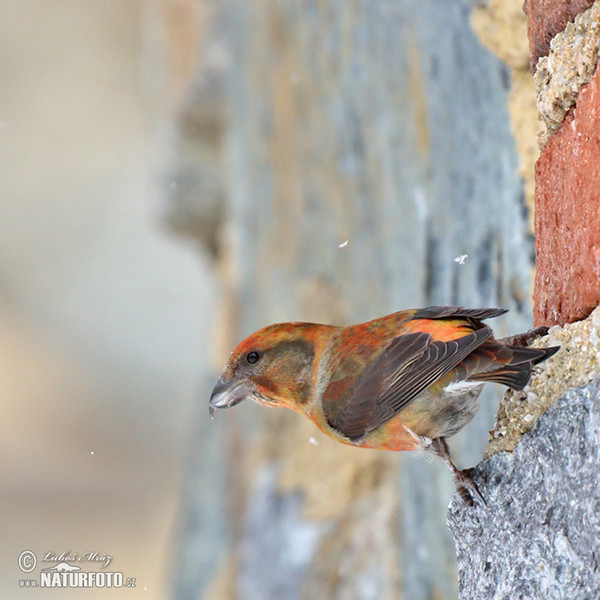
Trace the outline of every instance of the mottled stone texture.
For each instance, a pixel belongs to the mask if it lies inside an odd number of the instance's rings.
[[[459,564],[459,593],[462,600],[502,600],[551,598],[555,600],[593,600],[597,598],[600,585],[598,543],[600,533],[600,379],[584,387],[571,389],[544,414],[538,420],[530,433],[525,435],[513,452],[496,454],[478,465],[473,475],[487,503],[468,508],[455,497],[450,507],[448,522],[455,539]]]
[[[548,54],[551,40],[556,34],[564,29],[567,23],[573,20],[578,14],[591,6],[594,0],[525,0],[523,6],[528,18],[528,32],[530,55],[530,67],[533,72],[539,58]]]
[[[199,217],[204,209],[215,230],[213,255],[221,287],[219,305],[223,310],[212,341],[216,377],[234,343],[257,328],[273,321],[310,320],[340,323],[359,322],[406,307],[440,303],[508,307],[511,316],[493,323],[500,336],[530,327],[529,293],[533,251],[506,105],[510,77],[506,68],[481,47],[469,26],[470,2],[441,0],[334,2],[283,0],[231,1],[221,2],[216,34],[225,59],[220,73],[219,106],[193,118],[200,127],[185,131],[184,167],[206,158],[193,189],[213,194],[210,199],[171,195],[172,210]],[[208,453],[206,436],[195,435],[174,570],[176,599],[259,597],[264,600],[333,599],[456,599],[456,557],[443,517],[454,486],[444,466],[410,457],[343,446],[325,438],[312,424],[291,412],[242,404],[218,415],[216,426],[223,429],[218,448]],[[495,411],[498,390],[489,386],[476,422],[453,441],[457,463],[467,467],[479,461]],[[207,405],[210,385],[199,391],[199,433],[209,426]],[[204,80],[195,83],[193,92],[210,99],[211,89]],[[212,131],[221,131],[210,152],[206,146]],[[462,265],[453,258],[468,254]],[[226,490],[218,487],[225,472]],[[227,537],[214,538],[224,528]]]
[[[586,317],[600,303],[600,70],[596,72],[590,83],[579,91],[576,106],[567,116],[560,127],[549,140],[536,165],[536,249],[537,265],[534,297],[535,309],[534,324],[562,324]]]

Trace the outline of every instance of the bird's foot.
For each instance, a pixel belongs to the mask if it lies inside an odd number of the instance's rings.
[[[453,471],[454,481],[457,491],[463,502],[469,506],[474,506],[474,498],[478,498],[483,504],[487,504],[484,497],[479,490],[478,487],[471,477],[472,469],[458,470]]]
[[[524,332],[503,338],[500,340],[507,345],[526,346],[532,341],[542,336],[547,335],[549,328],[545,326],[539,326]]]
[[[464,503],[473,507],[475,498],[480,499],[483,504],[487,504],[485,500],[471,476],[473,469],[469,469],[459,470],[454,464],[451,459],[447,443],[443,437],[432,439],[428,449],[445,463],[452,473],[457,491]]]

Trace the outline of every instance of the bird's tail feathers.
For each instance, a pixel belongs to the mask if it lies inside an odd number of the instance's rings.
[[[517,346],[510,346],[510,350],[512,351],[512,357],[509,363],[509,365],[515,366],[527,363],[539,364],[556,353],[560,348],[560,346],[555,346],[544,348],[537,348]]]
[[[514,390],[522,390],[531,378],[533,366],[545,360],[555,354],[560,348],[560,346],[556,346],[544,348],[534,348],[515,346],[506,347],[512,351],[512,356],[509,362],[500,368],[495,370],[471,375],[468,379],[472,381],[489,381],[502,384]]]

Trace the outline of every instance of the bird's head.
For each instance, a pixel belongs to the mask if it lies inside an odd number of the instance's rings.
[[[312,385],[312,367],[322,338],[329,326],[306,323],[284,323],[265,327],[246,338],[232,352],[226,365],[212,391],[209,404],[211,416],[217,408],[230,408],[248,397],[261,405],[284,406],[302,412],[302,406],[310,401]]]

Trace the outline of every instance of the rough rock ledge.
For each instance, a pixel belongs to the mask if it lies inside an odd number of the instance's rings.
[[[459,598],[466,600],[518,599],[589,600],[598,599],[600,584],[600,377],[585,386],[569,389],[549,410],[539,417],[531,431],[524,435],[513,451],[495,454],[477,466],[472,475],[487,503],[468,508],[455,495],[449,507],[448,524],[455,540],[459,569]]]

